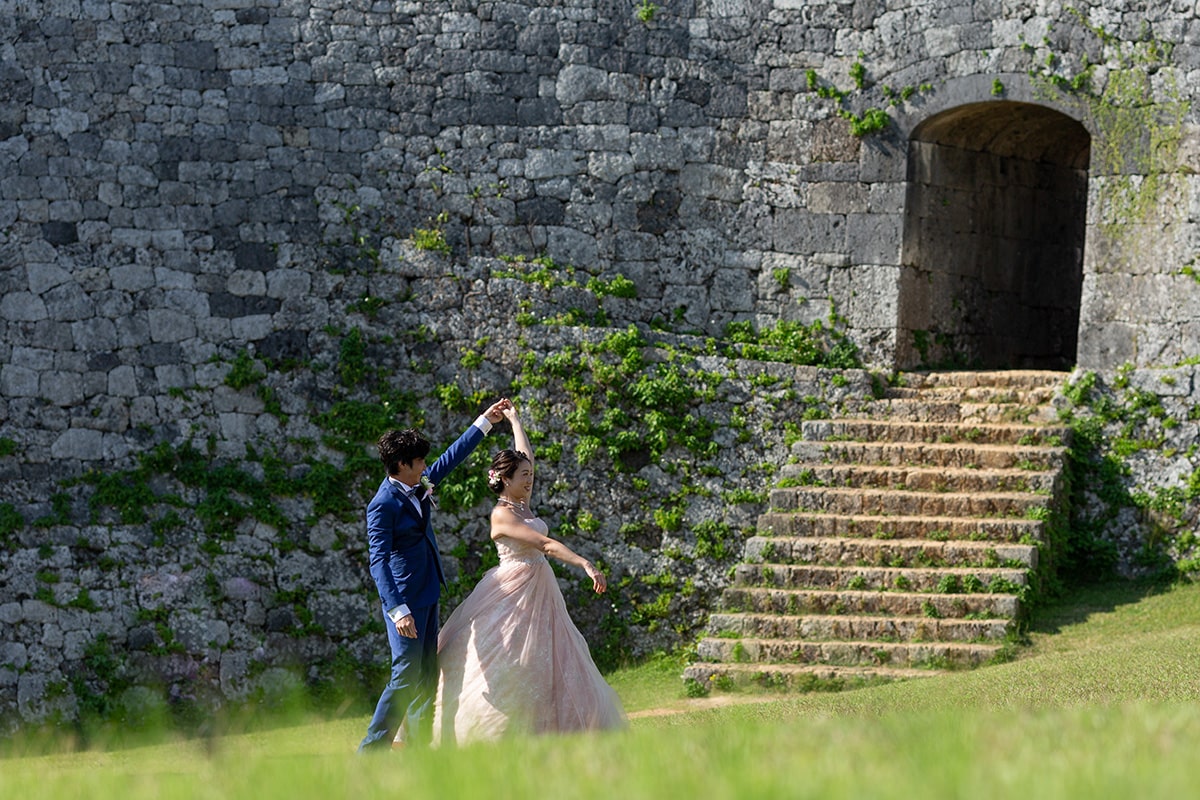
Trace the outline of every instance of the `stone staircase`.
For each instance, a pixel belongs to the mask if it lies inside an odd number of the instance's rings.
[[[805,421],[802,441],[793,446],[796,463],[786,465],[734,577],[698,646],[698,659],[684,675],[712,688],[751,683],[780,688],[842,688],[877,681],[930,675],[989,663],[1000,655],[1022,614],[1022,600],[1037,588],[1040,543],[1046,542],[1046,517],[1060,499],[1068,429],[1056,424],[1050,401],[1067,376],[1056,372],[903,373],[884,398],[868,404],[858,418]]]

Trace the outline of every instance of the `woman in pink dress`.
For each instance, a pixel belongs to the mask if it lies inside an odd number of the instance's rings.
[[[500,496],[491,514],[491,537],[498,549],[500,564],[486,573],[466,600],[452,613],[440,631],[438,650],[440,677],[434,717],[433,743],[457,744],[496,739],[507,735],[611,729],[628,725],[619,698],[601,676],[591,657],[587,642],[571,620],[547,556],[585,571],[598,594],[606,590],[606,577],[594,565],[548,535],[548,527],[530,508],[534,474],[533,449],[514,408],[505,411],[514,432],[514,449],[498,452],[489,471],[489,487]]]

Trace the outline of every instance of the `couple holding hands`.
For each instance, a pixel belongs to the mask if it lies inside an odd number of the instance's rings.
[[[591,563],[548,535],[548,527],[531,509],[535,454],[514,405],[506,398],[492,405],[432,464],[425,463],[431,444],[414,429],[387,432],[378,440],[379,454],[388,474],[366,509],[370,570],[381,598],[392,656],[390,680],[381,695],[358,752],[415,744],[462,744],[510,735],[620,728],[627,724],[621,703],[595,667],[587,643],[570,618],[547,556],[585,570],[597,594],[606,591],[606,577]],[[493,425],[506,419],[512,424],[514,447],[497,452],[488,473],[488,486],[499,496],[490,516],[491,536],[499,555],[499,565],[486,573],[469,596],[455,609],[439,632],[439,596],[445,581],[431,516],[433,488],[480,444]]]

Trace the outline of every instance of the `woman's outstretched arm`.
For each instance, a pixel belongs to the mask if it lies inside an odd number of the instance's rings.
[[[587,575],[593,582],[593,588],[596,593],[605,593],[607,586],[605,575],[589,561],[573,552],[569,547],[558,541],[545,536],[546,541],[542,545],[542,550],[546,555],[562,562],[578,566],[584,570]]]
[[[519,518],[509,509],[497,508],[492,515],[493,530],[503,525],[503,535],[512,539],[537,546],[544,555],[564,563],[581,568],[593,582],[593,590],[598,593],[605,593],[607,586],[606,576],[587,559],[577,554],[562,542],[543,535]]]
[[[531,468],[535,466],[534,450],[515,407],[510,404],[503,412],[505,417],[510,421],[514,438],[514,449],[525,454],[528,458]]]
[[[598,593],[606,592],[607,585],[606,576],[592,562],[576,553],[563,543],[543,534],[510,508],[498,506],[491,513],[492,538],[504,537],[537,547],[545,555],[566,564],[581,568],[593,582],[593,589]]]

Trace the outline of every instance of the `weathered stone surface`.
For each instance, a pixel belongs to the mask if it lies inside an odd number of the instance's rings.
[[[1064,76],[1117,64],[1114,49],[1084,25],[1042,7],[885,0],[819,5],[798,0],[719,0],[641,25],[621,3],[399,3],[296,17],[293,5],[223,2],[209,15],[184,6],[32,1],[10,8],[0,90],[0,362],[0,438],[15,445],[0,461],[9,503],[29,522],[58,514],[63,492],[76,519],[19,530],[0,562],[0,640],[27,648],[0,659],[0,714],[35,720],[72,705],[37,699],[62,678],[62,652],[78,663],[95,630],[145,656],[144,668],[194,677],[219,672],[214,690],[234,699],[290,680],[271,671],[289,657],[326,657],[333,646],[382,659],[384,640],[357,629],[376,614],[357,523],[317,516],[314,496],[280,499],[289,530],[249,519],[214,534],[194,514],[203,493],[173,484],[184,505],[148,508],[146,522],[125,523],[110,505],[98,512],[109,539],[81,525],[96,483],[60,484],[85,473],[120,474],[157,446],[191,446],[258,469],[303,470],[346,457],[322,441],[329,428],[313,421],[339,402],[374,401],[377,388],[422,398],[422,421],[440,442],[457,433],[461,417],[430,397],[454,383],[467,395],[506,392],[526,352],[544,360],[590,336],[568,326],[518,327],[517,314],[558,321],[581,314],[604,329],[719,336],[728,322],[828,321],[831,312],[868,363],[886,370],[914,356],[916,335],[980,347],[989,328],[1037,356],[1108,372],[1130,362],[1137,386],[1177,405],[1195,400],[1195,380],[1180,366],[1200,352],[1200,297],[1194,275],[1200,183],[1196,176],[1196,10],[1188,4],[1093,3],[1090,14],[1118,37],[1138,38],[1147,12],[1164,47],[1144,91],[1168,127],[1177,100],[1185,119],[1158,139],[1181,144],[1149,165],[1070,95],[1057,96],[1037,77],[1054,54]],[[694,544],[651,525],[623,531],[607,518],[586,545],[632,576],[684,568],[661,553]],[[790,412],[738,378],[703,413],[726,420],[746,402],[760,409],[752,459],[785,458],[781,429]],[[637,286],[634,299],[492,277],[510,267],[494,256],[548,256],[580,285],[621,275]],[[564,458],[552,517],[563,524],[576,507],[627,503],[601,476]],[[796,392],[839,404],[868,385],[861,375],[844,391],[787,367]],[[482,542],[477,509],[448,522],[446,549]],[[721,472],[740,475],[748,456],[734,431],[718,428]],[[1138,469],[1139,486],[1177,485],[1192,457]],[[697,501],[688,511],[744,526],[754,515]],[[231,387],[231,364],[244,352],[264,377]],[[692,568],[702,595],[722,582],[722,566],[705,563]],[[635,475],[665,486],[678,479],[624,453]],[[417,228],[442,233],[450,254],[413,247]],[[636,648],[674,646],[673,633],[637,629]],[[312,627],[279,593],[308,592]],[[872,108],[888,115],[878,132],[853,135]],[[565,399],[524,389],[560,420]],[[1169,434],[1180,453],[1196,440],[1192,424]],[[1021,338],[1052,307],[1066,319]],[[59,582],[37,582],[49,546]],[[158,533],[169,510],[181,515],[185,529]],[[168,658],[161,623],[187,651]],[[81,586],[99,609],[68,609]],[[477,556],[446,556],[467,576]],[[848,52],[865,68],[861,87],[849,72]],[[462,359],[478,349],[485,365],[469,371]],[[601,612],[586,610],[583,628],[594,632]],[[131,695],[129,703],[152,710],[152,696]],[[356,363],[371,380],[354,383]]]

